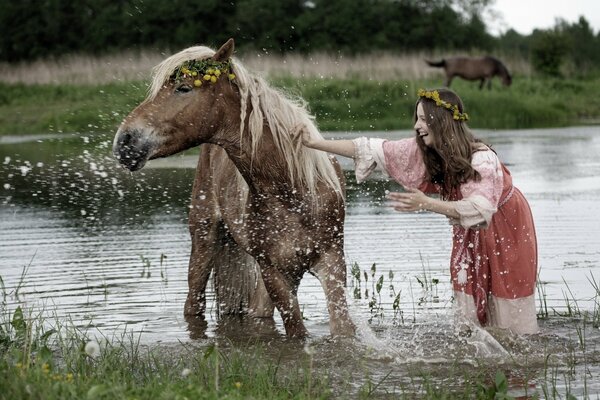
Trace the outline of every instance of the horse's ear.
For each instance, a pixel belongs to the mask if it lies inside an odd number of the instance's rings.
[[[221,46],[220,48],[212,58],[216,61],[225,61],[229,59],[233,54],[234,48],[234,42],[233,38],[229,38],[226,43]]]

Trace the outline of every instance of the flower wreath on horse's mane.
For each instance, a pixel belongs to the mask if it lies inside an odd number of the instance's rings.
[[[466,112],[462,113],[459,110],[459,106],[445,101],[441,99],[437,90],[429,91],[423,89],[419,89],[417,93],[419,97],[422,97],[433,100],[437,106],[447,109],[452,112],[454,120],[466,121],[470,118]]]
[[[224,61],[217,61],[210,59],[206,59],[202,60],[191,60],[185,62],[173,72],[170,78],[176,82],[180,82],[185,79],[192,78],[194,86],[199,87],[202,85],[202,80],[212,83],[216,83],[218,79],[221,75],[227,75],[228,79],[231,80],[235,79],[235,74],[231,73],[230,64],[230,60]]]

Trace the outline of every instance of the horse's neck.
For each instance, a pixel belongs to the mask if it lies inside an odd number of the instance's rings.
[[[252,147],[250,134],[247,130],[242,134],[240,139],[239,131],[235,132],[236,137],[232,140],[220,139],[217,144],[223,147],[249,186],[251,193],[262,195],[279,195],[286,197],[298,192],[297,184],[292,183],[288,167],[283,155],[274,142],[270,131],[265,131],[257,147],[255,154],[252,154]],[[267,126],[264,129],[268,130]]]

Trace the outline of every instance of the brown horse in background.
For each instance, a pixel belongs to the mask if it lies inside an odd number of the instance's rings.
[[[445,86],[449,87],[453,78],[457,76],[467,80],[480,80],[480,89],[482,89],[487,80],[488,89],[491,89],[491,79],[497,75],[505,86],[510,86],[512,82],[512,78],[506,66],[499,60],[490,56],[484,57],[456,57],[446,58],[436,62],[425,60],[431,67],[443,67],[446,75]]]
[[[355,327],[350,318],[345,295],[346,269],[343,242],[343,228],[345,212],[343,174],[335,158],[303,146],[294,135],[296,126],[304,126],[314,135],[320,135],[303,101],[291,99],[268,85],[264,79],[249,73],[233,56],[234,44],[231,38],[217,52],[204,46],[190,47],[168,58],[156,67],[148,98],[128,115],[119,128],[114,139],[113,152],[123,166],[132,171],[141,169],[147,160],[168,156],[202,144],[193,189],[189,225],[192,243],[188,277],[189,291],[183,312],[191,325],[203,321],[206,307],[206,286],[212,271],[214,277],[217,306],[220,313],[272,317],[274,303],[281,315],[288,336],[302,337],[307,335],[296,294],[303,274],[309,272],[318,278],[326,295],[332,335],[354,335]],[[188,62],[226,65],[229,70],[200,80],[204,71],[194,79],[184,67]]]

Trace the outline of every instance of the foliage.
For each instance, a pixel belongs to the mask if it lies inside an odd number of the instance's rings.
[[[536,71],[544,75],[555,77],[561,77],[561,72],[560,68],[567,53],[567,42],[563,35],[556,31],[542,31],[535,34],[532,45],[532,64]]]
[[[482,8],[470,9],[466,15],[455,10],[465,6],[464,1],[436,0],[421,1],[363,0],[315,0],[309,1],[287,0],[242,0],[234,2],[223,2],[216,0],[85,0],[74,2],[55,0],[38,1],[24,0],[20,2],[0,2],[0,60],[12,62],[77,52],[99,53],[134,48],[178,49],[200,42],[214,47],[235,36],[238,48],[272,52],[331,50],[352,53],[376,49],[407,50],[429,48],[489,48],[492,40],[478,14]]]

